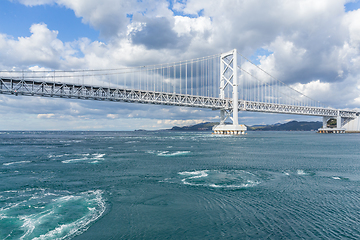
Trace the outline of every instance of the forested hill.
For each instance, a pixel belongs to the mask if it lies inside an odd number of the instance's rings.
[[[249,132],[250,131],[315,131],[320,128],[322,127],[322,122],[318,121],[319,122],[304,122],[292,121],[283,124],[277,123],[278,124],[268,125],[261,125],[247,126]],[[202,123],[194,125],[189,126],[179,127],[176,126],[171,129],[168,130],[173,131],[211,131],[213,126],[220,124],[217,122],[205,122],[207,123]]]
[[[315,131],[322,127],[322,122],[318,121],[319,122],[304,122],[293,121],[282,124],[265,125],[255,126],[248,126],[248,130],[251,131]]]

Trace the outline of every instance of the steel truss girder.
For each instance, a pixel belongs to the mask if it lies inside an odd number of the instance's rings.
[[[209,108],[215,110],[225,110],[227,117],[232,113],[233,107],[233,103],[232,99],[225,99],[190,95],[138,90],[130,89],[108,88],[97,86],[83,85],[79,85],[41,81],[26,80],[6,78],[0,78],[0,94],[8,94],[30,96],[37,96],[63,98],[82,99],[123,102],[150,104],[175,105],[178,106],[202,108]],[[326,108],[288,105],[238,100],[238,110],[243,111],[290,114],[316,116],[335,117],[339,116],[345,119],[355,119],[359,113],[355,111],[341,110]]]
[[[245,111],[260,112],[274,113],[289,114],[301,115],[318,116],[322,116],[335,117],[339,115],[343,118],[356,118],[358,113],[358,112],[354,111],[342,110],[327,108],[315,107],[301,106],[287,105],[283,104],[265,103],[261,102],[247,101],[239,100],[239,110]]]
[[[152,104],[172,105],[181,106],[203,108],[208,108],[216,110],[220,110],[229,105],[228,100],[221,99],[217,98],[179,94],[159,92],[128,89],[110,88],[106,88],[98,86],[79,85],[26,80],[1,78],[0,83],[0,94],[9,94],[29,96],[57,97],[60,98],[87,99],[92,100],[126,102]]]

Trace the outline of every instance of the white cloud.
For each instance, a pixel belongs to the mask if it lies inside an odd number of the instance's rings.
[[[164,120],[158,120],[157,123],[159,127],[164,126],[166,127],[177,126],[181,127],[184,126],[197,124],[205,122],[203,119],[189,120],[171,120],[168,119]]]
[[[64,42],[59,39],[57,29],[51,29],[44,23],[29,23],[31,36],[15,38],[4,33],[0,33],[0,68],[5,69],[27,69],[34,70],[57,69],[86,69],[115,68],[125,66],[146,65],[183,60],[220,53],[235,48],[248,57],[261,48],[268,50],[271,54],[259,57],[261,67],[275,77],[315,99],[335,107],[356,107],[359,103],[360,90],[356,86],[360,86],[360,10],[345,12],[344,8],[345,0],[317,0],[287,1],[279,0],[269,1],[251,0],[231,1],[200,0],[174,1],[173,9],[185,15],[174,14],[165,0],[132,1],[120,0],[104,0],[100,2],[93,0],[17,0],[23,4],[29,6],[52,4],[72,9],[77,17],[82,18],[82,22],[100,31],[102,37],[96,41],[80,38],[73,42]],[[29,98],[25,104],[21,100],[4,96],[0,100],[15,107],[19,111],[34,115],[35,120],[40,114],[53,114],[59,116],[83,117],[97,121],[95,116],[105,117],[110,121],[124,116],[155,120],[145,126],[158,126],[157,120],[164,124],[176,124],[170,121],[194,121],[213,118],[219,113],[202,110],[125,104],[115,105],[107,103],[90,103],[86,102]],[[35,111],[31,104],[47,109],[47,111]],[[255,72],[255,67],[247,63],[243,67]],[[265,81],[270,78],[264,74],[257,76]],[[5,112],[6,107],[1,107],[0,112]],[[57,111],[65,111],[62,115]],[[47,119],[40,116],[41,121]]]
[[[118,117],[118,115],[116,114],[107,114],[107,117],[113,119],[119,118]]]
[[[174,24],[174,29],[180,36],[183,35],[189,35],[199,33],[203,34],[207,32],[212,30],[212,25],[211,21],[209,17],[204,17],[192,18],[184,16],[174,16],[175,23]]]
[[[299,83],[298,83],[291,85],[291,87],[309,97],[318,101],[323,102],[328,96],[333,94],[333,89],[331,89],[331,85],[330,83],[322,82],[320,80],[316,80],[305,84]]]
[[[54,114],[50,113],[52,114],[39,114],[38,113],[37,118],[41,119],[42,118],[48,118],[46,119],[52,118],[56,115]]]
[[[360,20],[359,22],[360,14],[360,10],[355,10],[355,11],[348,12],[344,18],[343,23],[345,27],[348,27],[349,31],[350,41],[351,45],[358,47],[360,46]]]
[[[43,23],[39,24],[34,24],[30,27],[31,37],[20,37],[16,40],[11,37],[0,33],[0,53],[3,58],[0,60],[0,64],[8,68],[18,68],[22,69],[26,68],[30,68],[34,69],[34,65],[38,66],[37,69],[56,69],[69,65],[65,61],[71,57],[77,50],[71,47],[69,43],[65,44],[57,38],[58,31],[48,29],[46,24]]]
[[[55,0],[16,0],[19,2],[27,6],[35,6],[40,5],[51,4],[55,3]],[[15,0],[9,0],[12,1],[17,1]]]

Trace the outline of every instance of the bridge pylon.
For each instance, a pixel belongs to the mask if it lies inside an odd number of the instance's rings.
[[[230,96],[226,96],[226,90],[230,90],[232,87],[232,101],[227,101],[227,105],[226,108],[220,110],[220,124],[212,128],[215,134],[235,135],[244,134],[247,129],[245,125],[238,123],[238,101],[239,103],[238,94],[238,67],[237,58],[238,54],[236,49],[220,55],[220,99],[229,100],[231,99]],[[227,119],[232,119],[232,124],[224,124]]]

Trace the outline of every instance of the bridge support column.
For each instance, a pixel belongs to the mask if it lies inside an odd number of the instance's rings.
[[[228,87],[232,87],[232,105],[228,109],[224,109],[220,110],[220,124],[214,127],[213,130],[215,134],[235,135],[244,134],[247,129],[245,125],[239,125],[238,122],[238,80],[237,65],[237,50],[235,49],[227,53],[221,55],[220,62],[220,72],[221,74],[220,79],[220,98],[223,99],[229,98],[231,96],[225,96],[225,89]],[[224,124],[227,118],[231,119],[233,123],[230,125]],[[230,116],[232,113],[232,117]]]
[[[338,112],[337,121],[337,128],[341,128],[342,126],[342,119],[340,115],[339,114]]]
[[[338,113],[336,117],[323,117],[323,127],[319,129],[318,128],[318,133],[345,133],[346,131],[347,130],[343,127],[344,123],[344,119],[340,116],[340,111],[338,111]],[[335,127],[337,128],[328,128],[327,126],[327,122],[331,119],[336,119],[337,126]]]
[[[321,128],[327,128],[327,122],[328,122],[330,118],[328,117],[323,117],[323,127]]]

